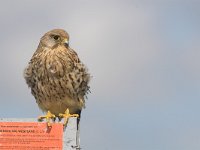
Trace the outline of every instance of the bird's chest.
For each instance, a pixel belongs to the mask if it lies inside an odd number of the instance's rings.
[[[34,71],[37,75],[39,77],[43,78],[43,80],[46,78],[50,77],[55,78],[62,78],[65,74],[73,71],[74,67],[74,63],[67,54],[61,51],[61,52],[45,52],[39,56],[34,65]]]
[[[61,60],[61,58],[55,57],[50,57],[43,60],[40,60],[38,64],[35,66],[34,71],[35,72],[33,77],[34,79],[35,85],[33,88],[34,93],[36,93],[37,97],[37,99],[48,100],[61,100],[67,95],[72,98],[76,98],[78,94],[78,90],[81,82],[82,80],[82,76],[80,72],[80,69],[73,64],[70,59],[66,57]]]

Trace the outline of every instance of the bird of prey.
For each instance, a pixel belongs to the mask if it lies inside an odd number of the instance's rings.
[[[79,123],[80,119],[81,111],[85,106],[85,100],[86,96],[89,91],[89,87],[90,75],[86,67],[80,60],[77,54],[69,45],[69,34],[65,30],[61,29],[53,29],[43,35],[41,39],[38,47],[28,64],[24,71],[24,77],[28,85],[31,89],[32,96],[34,96],[39,107],[43,112],[47,112],[47,116],[42,116],[38,119],[47,118],[48,122],[48,125],[50,125],[49,120],[58,117],[59,119],[66,118],[65,123],[67,123],[67,119],[72,116],[77,117],[77,126],[79,129]]]

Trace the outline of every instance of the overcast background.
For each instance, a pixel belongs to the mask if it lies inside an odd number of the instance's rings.
[[[120,0],[39,0],[0,0],[0,7],[0,113],[0,117],[37,117],[41,113],[23,78],[23,70],[27,64],[38,45],[40,37],[46,32],[54,28],[64,28],[70,35],[70,44],[72,48],[76,50],[80,58],[87,66],[93,77],[90,85],[92,93],[88,97],[87,104],[87,108],[83,111],[81,123],[81,143],[83,150],[125,150],[129,149],[136,150],[200,150],[200,104],[200,1],[196,0]]]

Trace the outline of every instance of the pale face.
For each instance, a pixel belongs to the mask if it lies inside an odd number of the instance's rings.
[[[69,45],[69,37],[68,33],[63,30],[59,29],[54,29],[56,30],[52,30],[46,33],[41,39],[41,44],[46,47],[54,49],[52,48],[56,47],[60,45],[64,45],[67,49]]]

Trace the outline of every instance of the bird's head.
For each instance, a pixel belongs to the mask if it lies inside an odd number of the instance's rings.
[[[54,29],[50,31],[44,34],[45,35],[41,38],[40,43],[41,44],[43,45],[41,46],[47,47],[53,49],[58,46],[60,45],[64,45],[67,49],[69,46],[69,35],[65,30],[61,29]]]

